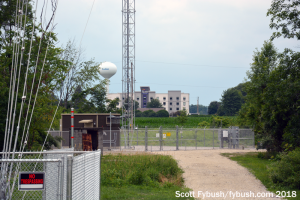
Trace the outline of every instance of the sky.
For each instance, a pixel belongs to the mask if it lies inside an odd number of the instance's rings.
[[[136,47],[136,83],[135,90],[139,91],[141,86],[150,86],[151,91],[158,93],[166,93],[170,90],[179,90],[190,95],[190,104],[197,104],[197,96],[200,104],[208,106],[211,101],[220,101],[223,91],[245,81],[246,73],[250,68],[254,51],[261,48],[264,42],[269,39],[273,31],[269,28],[270,18],[265,15],[271,4],[271,0],[135,0],[136,16],[136,29],[135,33]],[[122,89],[122,0],[59,0],[55,21],[56,25],[55,32],[59,40],[58,46],[64,45],[70,39],[76,39],[79,46],[81,38],[86,60],[93,58],[98,62],[110,61],[117,65],[118,71],[110,80],[109,93],[121,93]],[[286,47],[296,51],[297,41],[281,38],[273,42],[280,52]],[[91,8],[92,11],[88,21]]]

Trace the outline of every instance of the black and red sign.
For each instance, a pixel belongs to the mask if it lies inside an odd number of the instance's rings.
[[[42,190],[44,189],[45,177],[45,173],[43,172],[20,172],[19,175],[19,190]]]

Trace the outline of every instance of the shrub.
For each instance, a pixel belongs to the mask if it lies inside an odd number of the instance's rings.
[[[158,110],[160,111],[156,112],[157,117],[169,117],[169,115],[168,111],[164,110]]]
[[[144,117],[152,117],[150,116],[155,117],[156,117],[156,113],[152,110],[147,110],[143,112],[142,115]]]
[[[198,125],[200,128],[209,127],[210,124],[206,121],[203,121],[198,124]]]
[[[292,189],[300,189],[300,148],[298,148],[293,151],[291,151],[288,153],[283,153],[279,156],[281,161],[277,161],[273,163],[269,169],[270,176],[273,182],[279,186],[288,187]]]
[[[136,110],[135,113],[135,117],[142,117],[142,112],[140,110]]]

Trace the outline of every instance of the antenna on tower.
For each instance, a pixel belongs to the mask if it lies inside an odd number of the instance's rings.
[[[135,0],[122,0],[122,106],[122,128],[126,131],[127,139],[128,139],[127,144],[129,148],[129,133],[133,131],[135,126],[135,112],[134,114],[135,107],[134,98],[133,93],[134,95],[135,81],[135,11]]]

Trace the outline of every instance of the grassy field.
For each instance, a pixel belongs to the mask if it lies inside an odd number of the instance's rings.
[[[218,129],[206,129],[208,130],[200,129],[189,129],[179,128],[178,136],[179,140],[179,147],[208,147],[220,147],[220,142],[218,138]],[[130,135],[130,143],[134,146],[141,145],[145,146],[145,129],[140,128]],[[163,139],[163,146],[176,146],[176,129],[172,128],[163,128],[163,133],[170,133],[170,135]],[[158,128],[148,128],[148,147],[152,145],[153,146],[159,146],[159,138],[155,135],[160,132]],[[251,135],[243,134],[241,137],[250,139],[240,140],[240,146],[244,146],[245,148],[249,147],[253,147],[253,136]],[[121,143],[124,147],[124,134],[121,133]],[[224,147],[228,147],[228,142],[224,142]],[[240,133],[247,133],[246,131],[242,132]]]
[[[210,118],[210,116],[204,117],[206,116],[202,116],[200,117],[188,117],[188,119],[186,123],[182,124],[177,123],[176,121],[176,117],[136,117],[135,119],[135,123],[139,128],[143,128],[146,126],[149,128],[157,128],[161,126],[165,128],[175,128],[177,124],[180,127],[196,128],[200,122],[206,121],[206,122],[210,123],[211,116]],[[235,115],[231,117],[227,117],[227,118],[236,119]]]
[[[176,161],[171,156],[146,154],[128,155],[122,155],[107,155],[102,157],[101,166],[101,199],[128,199],[133,200],[137,199],[154,200],[177,199],[195,199],[193,198],[181,198],[175,197],[175,192],[178,191],[186,193],[190,190],[183,186],[182,170],[178,166]]]
[[[232,160],[236,161],[242,166],[246,167],[251,173],[255,175],[257,179],[259,179],[266,188],[270,191],[276,194],[278,194],[277,190],[278,191],[288,194],[292,195],[292,191],[296,191],[296,197],[284,197],[287,199],[300,200],[300,190],[296,190],[287,188],[280,188],[273,184],[273,183],[268,174],[267,168],[273,161],[268,159],[258,158],[258,153],[237,154],[235,153],[224,153],[221,155],[228,157]]]

